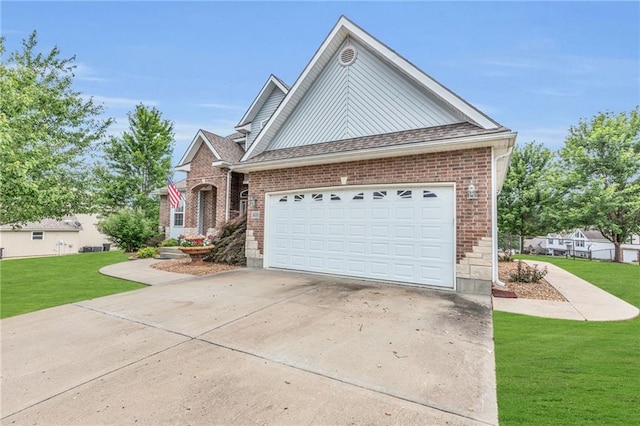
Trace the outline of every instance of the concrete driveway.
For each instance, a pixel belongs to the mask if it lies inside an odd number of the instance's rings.
[[[497,415],[490,296],[464,296],[447,292],[287,272],[244,269],[208,277],[198,278],[58,307],[0,321],[2,345],[1,424],[337,424],[497,424]]]

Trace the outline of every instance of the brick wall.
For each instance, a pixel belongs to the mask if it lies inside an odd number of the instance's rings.
[[[311,188],[318,187],[341,186],[341,176],[348,176],[348,186],[379,184],[456,182],[457,186],[456,200],[457,232],[456,260],[460,261],[484,237],[491,237],[491,148],[480,148],[476,149],[436,153],[404,157],[360,161],[345,163],[253,172],[250,173],[249,198],[257,196],[257,207],[248,209],[261,211],[260,219],[253,219],[248,215],[248,230],[253,231],[249,234],[257,243],[256,253],[263,254],[265,192]],[[467,196],[467,188],[472,182],[477,190],[477,200],[469,200]]]

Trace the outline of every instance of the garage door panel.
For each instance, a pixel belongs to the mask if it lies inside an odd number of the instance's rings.
[[[310,225],[309,223],[309,233],[312,235],[324,235],[325,233],[325,226],[322,224],[315,223],[311,223]]]
[[[388,207],[379,207],[377,208],[372,208],[371,211],[371,218],[375,220],[388,220],[390,217],[390,212]]]
[[[366,233],[366,229],[364,225],[356,224],[351,224],[348,226],[349,230],[348,235],[352,237],[365,237]]]
[[[358,254],[362,255],[366,254],[366,244],[362,241],[349,241],[348,244],[348,252],[351,254]]]
[[[399,257],[412,258],[416,257],[417,250],[414,244],[399,244],[397,243],[394,245],[395,249],[395,256]]]
[[[330,258],[328,259],[327,260],[327,269],[332,272],[342,272],[344,269],[344,263],[343,259],[337,258]]]
[[[349,209],[349,219],[354,220],[362,220],[366,218],[366,210],[363,208],[355,207],[357,208],[353,208]]]
[[[395,238],[402,239],[408,239],[412,240],[414,237],[414,228],[413,224],[409,224],[411,225],[396,225],[394,228],[394,234]]]
[[[387,225],[370,225],[371,234],[370,232],[371,237],[376,238],[388,238],[390,233],[389,230],[389,226]]]
[[[454,231],[453,222],[454,200],[452,187],[416,188],[389,188],[381,187],[371,189],[340,189],[324,191],[299,192],[282,196],[271,196],[267,205],[270,224],[265,241],[265,265],[274,267],[330,273],[453,288],[455,261],[453,246]]]
[[[320,239],[309,239],[309,250],[314,251],[320,251],[320,252],[324,251],[324,241]]]
[[[343,236],[345,233],[344,225],[342,224],[329,224],[327,227],[327,235],[334,236]]]

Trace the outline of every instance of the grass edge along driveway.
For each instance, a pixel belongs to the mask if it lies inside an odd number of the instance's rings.
[[[105,276],[99,273],[99,269],[107,265],[127,261],[127,257],[121,250],[98,253],[88,253],[60,256],[17,259],[5,259],[0,262],[0,319],[61,305],[141,288],[146,286],[134,282]]]
[[[626,321],[606,322],[590,322],[548,319],[494,311],[494,334],[496,354],[496,374],[500,425],[519,425],[616,424],[620,425],[637,424],[640,414],[640,318]],[[640,306],[640,269],[637,265],[609,263],[546,257],[526,257],[522,258],[552,263],[636,306]]]

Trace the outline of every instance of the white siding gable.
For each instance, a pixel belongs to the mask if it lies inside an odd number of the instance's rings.
[[[373,52],[354,40],[348,38],[332,58],[272,140],[266,150],[270,150],[378,134],[457,123],[466,121],[460,113],[456,114],[425,89],[421,88],[386,62]],[[349,66],[341,66],[338,57],[343,47],[349,44],[357,49],[357,59]]]
[[[251,123],[251,130],[247,135],[246,148],[250,147],[253,142],[256,138],[263,126],[263,122],[269,119],[286,94],[276,86],[274,86],[267,99],[260,109]]]

